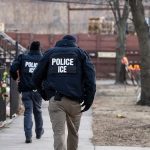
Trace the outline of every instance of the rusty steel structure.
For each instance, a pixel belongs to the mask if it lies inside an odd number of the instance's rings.
[[[96,69],[97,78],[110,78],[115,77],[116,69],[116,55],[115,55],[117,48],[117,36],[115,35],[110,35],[90,34],[76,34],[78,40],[78,44],[79,46],[87,51],[91,57]],[[22,33],[18,33],[19,35],[19,43],[23,46],[27,48],[31,41],[35,40],[39,40],[41,43],[43,52],[52,47],[55,45],[56,41],[60,40],[64,35],[60,34],[58,35],[54,35],[44,34],[46,35],[36,34]],[[127,39],[126,44],[126,53],[128,57],[130,65],[131,64],[140,64],[140,51],[138,42],[137,37],[136,35],[127,35],[126,38]],[[15,39],[16,37],[16,33],[8,33],[11,37]]]

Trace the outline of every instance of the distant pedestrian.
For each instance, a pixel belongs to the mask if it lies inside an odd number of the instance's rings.
[[[83,50],[77,47],[76,38],[71,35],[65,35],[61,40],[57,42],[54,48],[49,49],[39,63],[37,67],[34,72],[33,77],[34,85],[35,83],[37,88],[45,100],[49,100],[50,98],[49,105],[49,109],[50,119],[52,124],[52,128],[54,133],[54,150],[66,150],[65,137],[65,122],[67,122],[68,131],[67,142],[67,150],[77,150],[78,146],[78,133],[82,112],[87,111],[91,106],[93,102],[96,89],[95,78],[95,72],[94,67],[87,53]],[[83,107],[81,110],[81,102]]]
[[[120,82],[126,84],[127,82],[127,76],[129,61],[128,63],[128,59],[125,55],[121,58],[121,62],[120,75]]]
[[[25,54],[20,54],[13,62],[10,68],[10,73],[11,77],[15,80],[18,80],[18,89],[19,91],[22,95],[22,100],[25,108],[24,117],[24,128],[26,140],[24,141],[27,143],[31,143],[32,141],[32,128],[33,124],[32,117],[32,111],[34,116],[35,122],[35,128],[36,138],[39,140],[44,132],[43,125],[42,113],[41,109],[42,99],[40,95],[36,89],[32,81],[32,74],[42,56],[40,49],[40,42],[38,41],[33,41],[31,44],[29,52],[23,53]]]

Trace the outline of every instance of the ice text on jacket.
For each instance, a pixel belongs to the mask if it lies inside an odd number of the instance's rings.
[[[29,73],[33,73],[33,72],[37,66],[39,64],[35,62],[25,62],[25,68],[26,66],[29,70]]]

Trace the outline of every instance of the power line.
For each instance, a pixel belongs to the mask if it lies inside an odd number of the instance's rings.
[[[54,2],[65,3],[69,3],[80,4],[84,4],[97,5],[101,5],[99,4],[103,5],[107,3],[106,0],[81,0],[83,1],[79,0],[36,0],[38,1],[42,1],[45,2],[43,1],[48,2]]]

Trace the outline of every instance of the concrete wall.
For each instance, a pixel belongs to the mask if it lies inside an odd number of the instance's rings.
[[[4,22],[6,31],[19,30],[18,32],[40,33],[42,34],[45,33],[59,33],[63,32],[66,33],[67,31],[67,13],[66,4],[51,3],[45,2],[41,2],[34,0],[0,0],[0,22]]]
[[[5,30],[8,32],[15,30],[20,30],[17,32],[48,34],[54,34],[63,33],[61,34],[67,33],[68,29],[68,17],[67,4],[65,3],[59,3],[45,2],[34,0],[0,0],[0,24],[1,22],[5,24]],[[87,33],[88,31],[88,26],[89,18],[94,17],[99,17],[103,16],[107,13],[103,11],[70,11],[70,29],[71,33]],[[90,7],[92,6],[83,5],[79,7],[83,8],[86,7]],[[111,17],[112,17],[112,13],[109,13]],[[109,17],[108,13],[106,17]],[[77,5],[73,5],[77,7],[78,7]]]
[[[65,3],[56,3],[37,0],[0,0],[0,23],[4,23],[5,25],[5,31],[9,32],[14,30],[18,30],[19,33],[28,33],[47,34],[66,34],[68,31],[68,13],[67,4]],[[88,28],[89,18],[95,17],[99,18],[104,16],[110,19],[113,19],[113,15],[111,10],[103,11],[70,11],[70,32],[73,33],[88,33]],[[95,6],[89,5],[79,5],[71,4],[72,9],[73,8],[81,8],[102,7],[104,6],[94,5]],[[150,16],[150,11],[148,10],[147,9],[146,16]],[[150,5],[149,3],[146,5]]]

